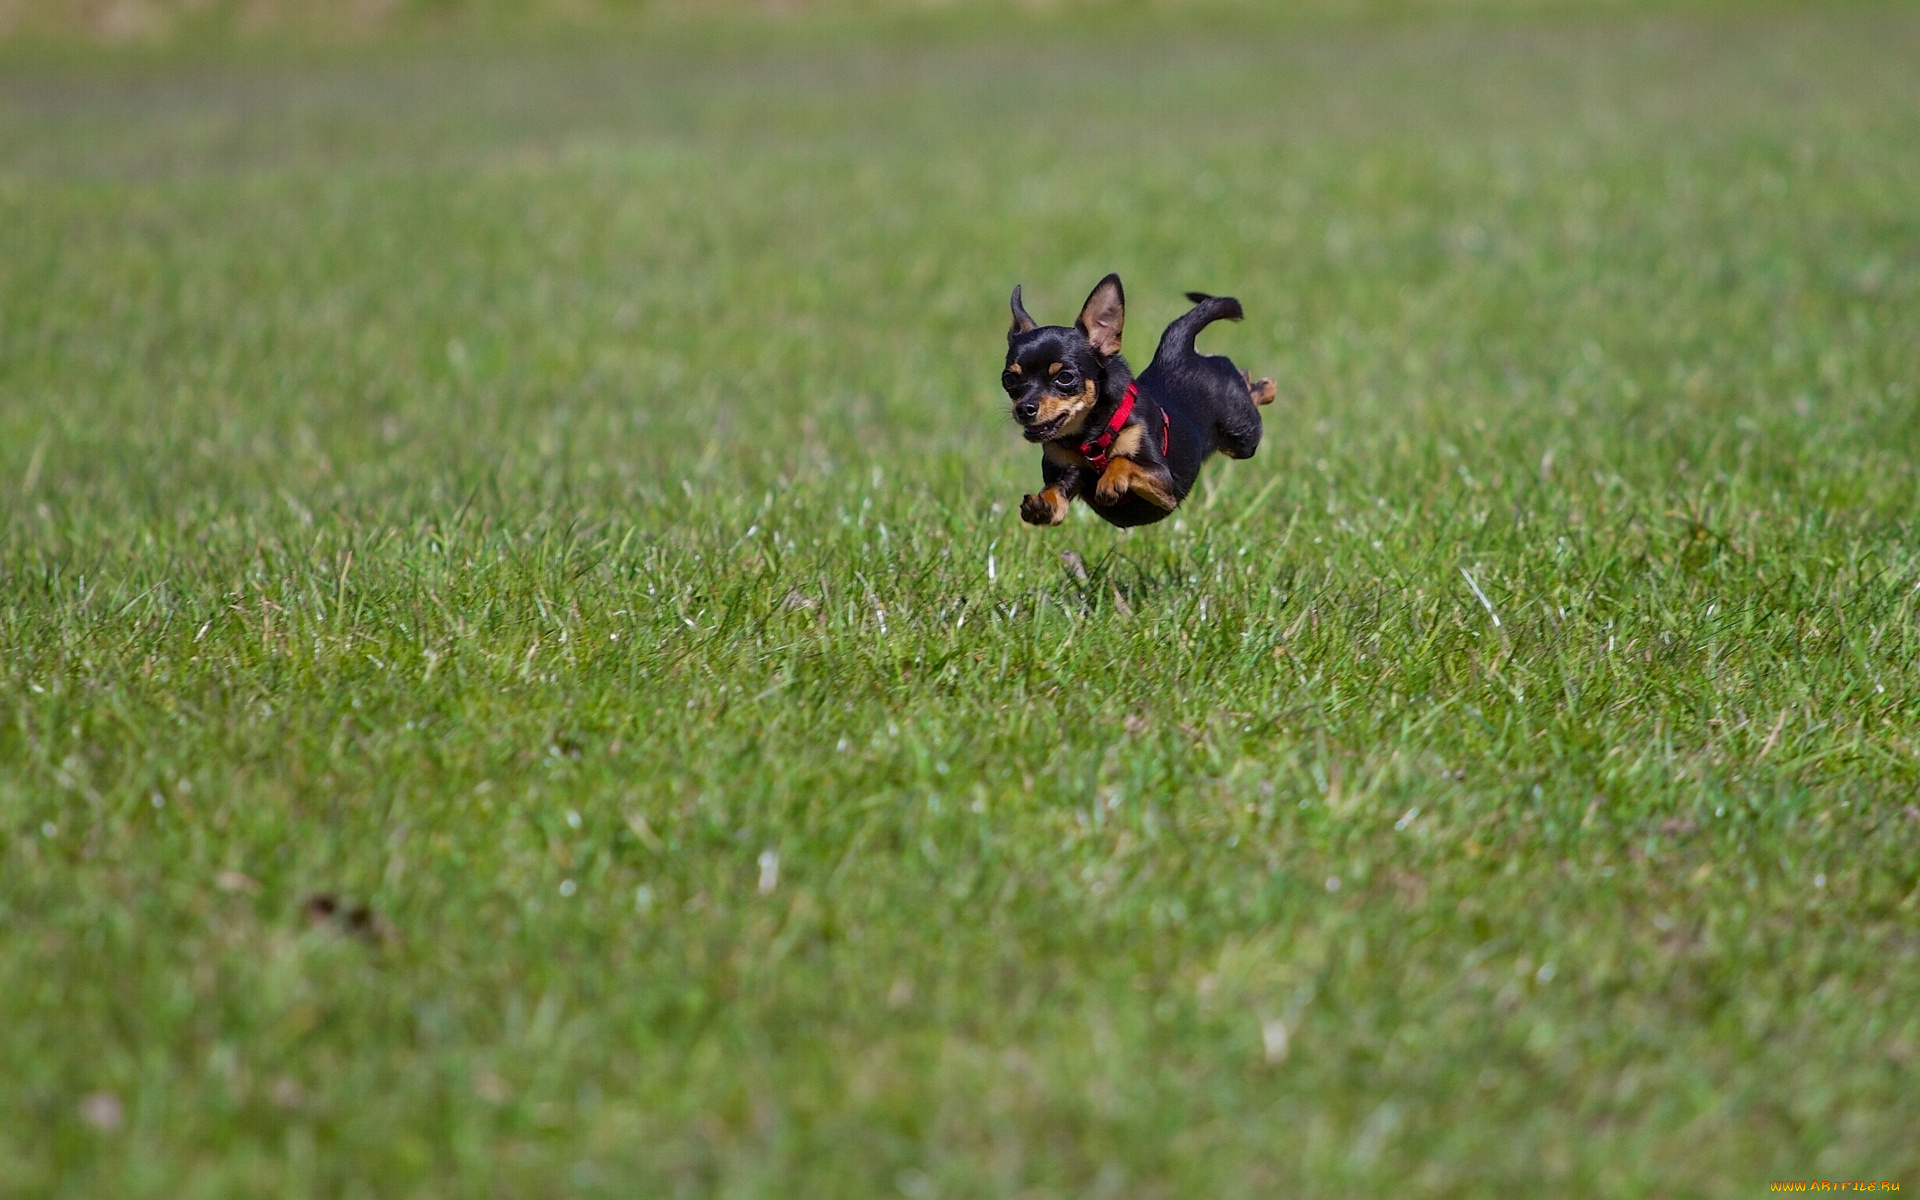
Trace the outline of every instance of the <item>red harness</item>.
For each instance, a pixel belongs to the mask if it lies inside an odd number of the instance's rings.
[[[1138,382],[1129,382],[1119,405],[1102,430],[1096,435],[1082,442],[1078,449],[1095,470],[1104,471],[1112,457],[1109,451],[1115,439],[1132,414],[1138,394]],[[1163,458],[1168,452],[1170,443],[1168,418],[1162,412],[1162,432]]]

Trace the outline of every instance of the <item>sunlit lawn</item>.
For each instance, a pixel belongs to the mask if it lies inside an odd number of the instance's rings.
[[[75,58],[0,73],[0,1193],[63,1196],[1757,1196],[1772,1179],[1920,1180],[1920,716],[1915,389],[1920,386],[1920,13],[1856,8],[1188,28],[1137,21],[1068,38],[1060,21],[748,41]],[[1251,318],[1206,343],[1281,382],[1258,458],[1214,465],[1178,519],[1124,536],[1086,515],[1039,532],[1015,515],[1039,473],[996,392],[1011,284],[1043,320],[1065,321],[1105,270],[1124,274],[1136,368],[1190,287],[1240,296]]]

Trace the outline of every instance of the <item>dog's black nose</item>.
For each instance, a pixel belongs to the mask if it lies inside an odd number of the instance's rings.
[[[1036,418],[1038,409],[1037,401],[1021,401],[1014,406],[1014,414],[1021,423],[1030,423]]]

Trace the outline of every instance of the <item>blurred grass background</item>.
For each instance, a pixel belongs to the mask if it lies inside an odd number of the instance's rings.
[[[1920,738],[1915,391],[1920,365],[1920,13],[1905,5],[802,8],[62,8],[13,6],[0,101],[0,1192],[28,1195],[899,1195],[903,1196],[1752,1195],[1773,1178],[1913,1178],[1920,1123]],[[1022,529],[1012,511],[1037,474],[995,391],[1010,284],[1056,321],[1109,269],[1127,277],[1136,356],[1193,286],[1240,295],[1251,316],[1207,343],[1282,382],[1259,458],[1212,466],[1188,510],[1151,532]]]
[[[37,45],[132,46],[185,48],[254,43],[287,45],[357,43],[428,36],[560,39],[585,35],[697,34],[740,37],[756,30],[788,37],[817,30],[999,29],[1061,25],[1218,25],[1243,31],[1276,26],[1491,16],[1616,15],[1631,12],[1735,10],[1730,0],[1389,0],[986,0],[977,4],[950,0],[308,0],[0,0],[0,38]]]

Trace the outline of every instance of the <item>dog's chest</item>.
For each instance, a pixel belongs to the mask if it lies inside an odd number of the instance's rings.
[[[1137,456],[1145,442],[1145,424],[1135,420],[1121,429],[1106,452],[1108,458]],[[1061,467],[1093,468],[1093,463],[1076,445],[1058,442],[1048,442],[1043,445],[1043,455],[1047,461]]]
[[[1042,448],[1044,460],[1058,467],[1091,468],[1091,462],[1075,448],[1058,442],[1045,442]]]

